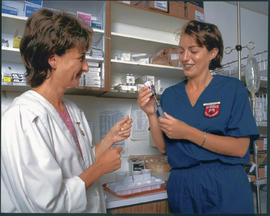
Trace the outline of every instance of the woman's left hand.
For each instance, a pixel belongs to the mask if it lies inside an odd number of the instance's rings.
[[[159,117],[159,125],[161,129],[166,135],[168,137],[172,139],[185,139],[185,130],[186,130],[188,125],[182,121],[179,120],[171,116],[165,112],[164,113],[164,114],[166,118]]]
[[[109,132],[110,138],[111,138],[113,143],[119,142],[124,140],[128,138],[130,136],[130,132],[132,125],[132,119],[127,116],[126,117],[118,122],[111,128]]]

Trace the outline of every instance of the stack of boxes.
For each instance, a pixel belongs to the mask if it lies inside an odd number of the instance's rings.
[[[92,28],[101,29],[102,29],[102,22],[96,17],[89,13],[81,12],[82,11],[77,11],[77,17],[88,25],[92,27]]]
[[[122,74],[120,78],[120,82],[122,82],[118,84],[113,88],[118,90],[121,91],[126,91],[133,92],[137,91],[137,86],[135,84],[135,76],[132,74],[128,73],[126,74]]]
[[[154,12],[162,13],[167,14],[171,16],[183,19],[191,20],[195,19],[196,20],[204,21],[204,8],[203,1],[122,1],[120,2],[124,3],[141,8]]]
[[[172,16],[183,19],[194,20],[204,21],[204,6],[202,1],[170,1],[169,14]]]
[[[28,17],[34,12],[42,7],[43,1],[41,0],[25,0],[25,17]]]
[[[2,13],[18,16],[21,16],[28,17],[35,11],[41,8],[42,8],[43,2],[42,0],[34,0],[16,1],[17,0],[5,1],[6,0],[2,1]]]
[[[148,8],[150,10],[155,10],[165,12],[167,13],[168,11],[169,6],[168,5],[168,1],[132,1],[131,4],[137,6],[145,8]]]
[[[1,82],[2,80],[2,85],[14,85],[18,86],[18,85],[22,86],[26,86],[26,83],[25,70],[24,66],[21,64],[11,63],[13,64],[2,63],[1,69],[2,71],[1,76],[2,74]]]
[[[164,48],[157,54],[152,58],[152,64],[167,65],[167,66],[180,67],[179,56],[179,52],[177,48]]]
[[[101,67],[100,63],[94,62],[88,62],[89,67],[89,71],[86,73],[83,74],[85,75],[81,77],[81,81],[80,86],[93,87],[97,87],[97,88],[101,87]]]

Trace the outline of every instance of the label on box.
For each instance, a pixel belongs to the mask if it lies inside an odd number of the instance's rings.
[[[39,7],[33,6],[29,4],[26,4],[25,7],[25,17],[29,17],[32,13],[41,8]]]
[[[159,10],[166,11],[167,13],[168,9],[168,2],[166,1],[154,1],[154,7],[157,9],[161,9]]]
[[[20,44],[21,38],[19,38],[15,37],[14,39],[13,37],[13,48],[19,48]]]
[[[267,138],[264,138],[264,150],[267,150]]]
[[[197,10],[195,10],[195,20],[202,21],[204,21],[205,17],[204,19],[204,14]]]
[[[121,2],[126,4],[130,4],[130,1],[121,1]]]
[[[93,67],[91,68],[90,66],[89,71],[90,72],[101,72],[101,68],[97,67]]]
[[[97,21],[92,21],[91,24],[92,29],[93,28],[102,29],[102,25],[101,22]]]
[[[17,10],[14,8],[3,5],[2,8],[2,13],[13,15],[16,15],[17,17],[18,13]]]
[[[35,4],[41,6],[42,6],[43,1],[41,0],[26,0],[24,1],[32,4]]]
[[[95,62],[88,62],[88,66],[91,67],[99,67],[99,63]]]
[[[78,11],[77,12],[77,17],[88,25],[91,26],[91,14],[86,13]]]
[[[179,55],[177,54],[171,54],[171,60],[178,60],[179,59]]]
[[[10,76],[4,76],[3,79],[4,82],[11,83],[12,79],[12,77]]]
[[[3,2],[2,0],[2,11],[3,13],[3,9],[7,11],[4,11],[8,14],[20,16],[25,16],[24,11],[25,7],[25,3],[24,1],[12,0],[7,0],[9,1],[4,0]]]

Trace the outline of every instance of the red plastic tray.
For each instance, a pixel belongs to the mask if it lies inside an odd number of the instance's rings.
[[[103,185],[104,190],[110,193],[119,198],[128,198],[138,196],[149,194],[165,191],[166,191],[166,182],[162,184],[161,183],[161,187],[157,189],[150,190],[139,192],[134,193],[130,194],[122,195],[118,194],[107,187],[107,184],[103,184],[102,187]]]

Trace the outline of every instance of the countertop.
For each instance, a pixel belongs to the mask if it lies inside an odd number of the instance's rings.
[[[126,198],[120,198],[115,196],[110,193],[105,191],[106,199],[106,205],[107,209],[119,208],[122,207],[139,204],[156,201],[163,200],[167,199],[167,193],[166,191],[162,191],[160,192],[147,194],[139,196],[137,196]],[[155,174],[151,174],[154,176],[162,179],[166,181],[168,178],[169,173],[157,173]]]
[[[107,209],[111,209],[116,208],[127,206],[144,203],[161,200],[163,200],[167,199],[167,192],[165,191],[160,192],[151,194],[150,194],[139,196],[132,197],[128,198],[119,198],[107,192],[106,193],[106,205]]]

